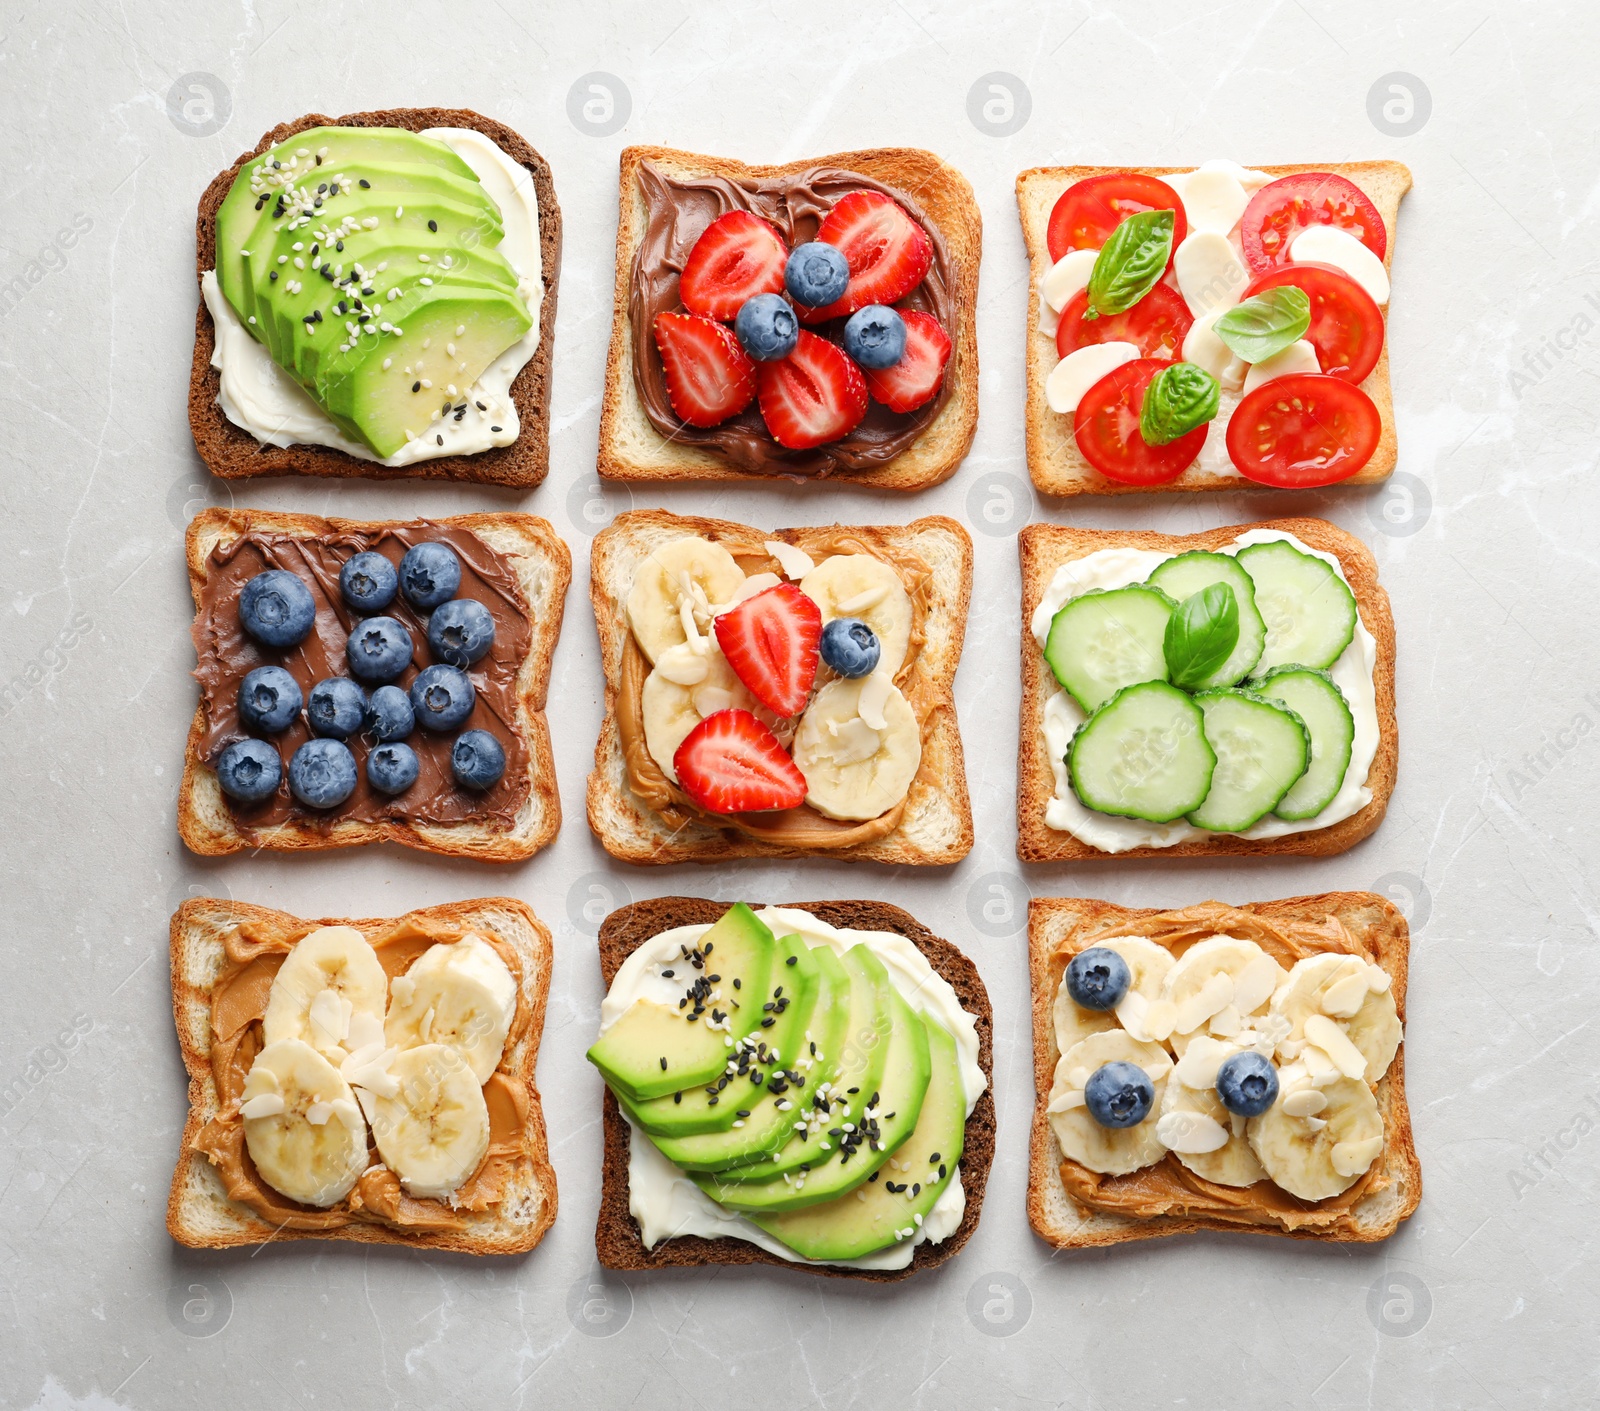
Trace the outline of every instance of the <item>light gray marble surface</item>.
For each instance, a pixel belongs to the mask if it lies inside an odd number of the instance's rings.
[[[9,1407],[691,1406],[730,1396],[772,1407],[1508,1407],[1594,1403],[1596,1116],[1595,794],[1600,782],[1596,537],[1600,27],[1591,6],[1406,3],[718,5],[463,0],[448,6],[4,2],[0,7],[0,371],[5,925],[0,930],[0,1402]],[[980,1228],[963,1254],[930,1277],[882,1288],[758,1268],[599,1280],[593,1271],[600,1083],[581,1057],[598,1012],[594,908],[672,891],[779,901],[870,894],[904,905],[973,955],[994,998],[1000,1148]],[[1031,1083],[1022,894],[1028,888],[1150,905],[1381,886],[1407,907],[1415,929],[1406,1070],[1426,1186],[1420,1211],[1375,1249],[1208,1236],[1056,1257],[1029,1233],[1023,1207]],[[956,515],[973,527],[978,556],[968,645],[957,685],[979,843],[966,863],[935,875],[827,863],[638,871],[611,864],[585,827],[583,786],[601,713],[596,641],[586,597],[588,536],[629,502],[780,524]],[[195,457],[184,412],[194,313],[193,205],[208,180],[275,122],[306,110],[462,103],[510,123],[551,159],[565,219],[550,476],[535,494],[352,482],[214,484]],[[186,1103],[166,975],[166,918],[185,895],[214,893],[314,914],[375,914],[504,890],[528,899],[556,933],[556,967],[539,1077],[562,1194],[558,1223],[531,1257],[493,1261],[302,1242],[202,1257],[172,1245],[162,1215]],[[495,871],[389,849],[202,863],[177,842],[173,803],[194,692],[181,542],[187,516],[216,502],[376,518],[513,506],[548,516],[571,543],[576,567],[549,709],[566,823],[555,845],[527,864]],[[1024,519],[1188,531],[1285,511],[1325,514],[1373,545],[1398,619],[1402,769],[1387,821],[1369,842],[1333,859],[1021,869],[1013,854],[1019,588],[1013,534]],[[1399,222],[1391,331],[1401,470],[1385,489],[1035,503],[1027,489],[1020,418],[1026,273],[1012,190],[1018,170],[1051,161],[1193,163],[1215,155],[1260,162],[1398,157],[1416,174]],[[952,482],[911,500],[819,486],[599,492],[593,470],[611,296],[618,151],[637,141],[772,160],[882,144],[927,145],[967,172],[988,227],[979,308],[983,409],[973,454]]]

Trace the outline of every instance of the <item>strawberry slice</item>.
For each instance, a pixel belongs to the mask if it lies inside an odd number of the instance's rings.
[[[729,329],[710,319],[691,314],[666,312],[656,315],[653,327],[665,374],[667,394],[676,414],[685,422],[696,427],[713,427],[746,408],[756,393],[756,368]]]
[[[847,315],[870,304],[892,305],[919,284],[927,273],[933,258],[933,245],[923,228],[894,200],[876,191],[851,192],[835,204],[819,228],[817,238],[842,250],[851,273],[845,294],[833,304],[816,310],[798,309],[803,322],[810,324]]]
[[[951,340],[937,320],[928,314],[912,310],[900,310],[906,329],[906,349],[900,361],[887,369],[865,371],[864,376],[872,398],[895,412],[909,412],[927,403],[939,390],[952,349]]]
[[[732,321],[745,301],[760,293],[783,293],[787,247],[775,227],[749,211],[733,210],[717,218],[703,232],[692,249],[680,276],[680,296],[685,307],[692,313],[722,321]]]
[[[816,675],[822,623],[819,606],[794,583],[784,583],[758,593],[714,619],[714,629],[718,643],[735,674],[759,701],[780,716],[794,716],[804,707]]]
[[[820,336],[801,330],[794,350],[785,359],[758,364],[756,373],[759,406],[768,430],[781,445],[793,449],[808,449],[842,437],[858,425],[868,410],[867,387],[857,366],[839,347]]]
[[[750,712],[729,708],[706,717],[683,739],[672,760],[683,788],[696,803],[714,814],[728,814],[798,807],[806,798],[807,786],[803,774],[770,731]]]

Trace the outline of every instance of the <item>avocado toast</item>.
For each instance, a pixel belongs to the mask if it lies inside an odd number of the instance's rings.
[[[964,1245],[978,1218],[994,1147],[990,1012],[986,989],[969,959],[898,908],[874,901],[821,902],[759,910],[699,898],[667,897],[623,907],[604,921],[599,940],[602,975],[611,991],[602,1010],[603,1035],[589,1055],[606,1076],[603,1180],[596,1239],[601,1264],[623,1270],[725,1263],[796,1264],[810,1272],[885,1281],[942,1263]],[[748,992],[771,996],[742,1014],[729,1001]]]

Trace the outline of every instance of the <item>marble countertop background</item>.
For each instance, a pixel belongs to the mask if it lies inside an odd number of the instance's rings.
[[[449,6],[2,0],[0,16],[0,731],[6,919],[0,930],[0,1404],[7,1408],[674,1407],[756,1398],[763,1407],[1498,1407],[1591,1405],[1599,1396],[1595,1199],[1600,1113],[1595,795],[1600,786],[1596,421],[1600,304],[1600,16],[1585,4],[1167,3],[593,4],[463,0]],[[994,998],[999,1150],[980,1226],[965,1252],[930,1276],[881,1288],[762,1268],[605,1277],[595,1267],[600,1082],[581,1057],[597,1015],[596,921],[615,904],[674,891],[771,901],[874,895],[907,907],[974,957]],[[1375,1248],[1210,1235],[1055,1256],[1025,1224],[1026,1141],[1032,1094],[1024,928],[1026,895],[1090,894],[1138,905],[1261,898],[1345,888],[1379,888],[1407,910],[1414,933],[1406,1072],[1426,1190],[1411,1222]],[[590,537],[621,507],[658,505],[761,524],[960,517],[978,546],[972,612],[957,689],[979,844],[962,865],[930,874],[831,863],[634,870],[611,863],[585,827],[583,789],[601,714],[597,645],[586,592]],[[306,112],[428,104],[466,105],[510,123],[551,160],[565,221],[549,480],[532,495],[432,484],[213,482],[196,458],[184,413],[194,314],[193,211],[204,185],[275,122]],[[560,1219],[530,1257],[490,1260],[309,1242],[202,1256],[170,1242],[163,1211],[186,1104],[165,960],[167,916],[186,895],[224,895],[309,914],[375,914],[501,891],[526,898],[556,933],[556,963],[539,1078],[560,1186]],[[213,503],[379,518],[512,507],[546,515],[572,546],[575,570],[549,708],[566,822],[555,844],[527,864],[497,870],[389,849],[205,862],[185,853],[173,828],[183,740],[195,698],[181,534],[190,514]],[[1030,519],[1184,532],[1286,512],[1324,514],[1373,545],[1398,621],[1402,769],[1387,819],[1373,838],[1338,858],[1027,868],[1014,858],[1019,527]],[[1400,470],[1375,489],[1039,502],[1027,485],[1021,422],[1026,269],[1012,189],[1019,170],[1048,162],[1195,163],[1216,155],[1257,163],[1396,157],[1416,176],[1399,221],[1391,328]],[[982,410],[974,451],[951,482],[913,499],[821,486],[607,490],[593,473],[612,283],[618,153],[651,142],[769,162],[874,145],[926,145],[968,174],[987,225],[979,304]]]

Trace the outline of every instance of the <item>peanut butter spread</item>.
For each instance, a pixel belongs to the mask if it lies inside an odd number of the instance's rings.
[[[693,821],[732,831],[775,845],[816,850],[845,848],[880,840],[898,827],[911,794],[926,784],[932,766],[926,744],[938,712],[948,707],[934,700],[931,682],[915,669],[925,639],[931,569],[919,556],[890,544],[888,537],[871,528],[828,528],[783,530],[767,537],[795,545],[819,564],[836,555],[867,554],[891,566],[899,576],[912,602],[912,628],[906,655],[895,676],[895,683],[907,700],[919,724],[924,747],[921,764],[905,796],[885,813],[861,822],[830,819],[806,803],[792,809],[725,815],[705,811],[665,775],[646,745],[641,694],[651,665],[629,630],[623,647],[617,713],[620,741],[631,790],[674,829]],[[770,571],[784,577],[780,564],[765,550],[763,537],[753,531],[746,537],[709,532],[704,536],[726,548],[747,576]],[[818,687],[833,675],[827,668],[819,665]],[[780,728],[774,732],[786,741],[789,733]],[[762,712],[767,724],[774,725],[769,713]]]
[[[1202,1217],[1240,1224],[1335,1235],[1352,1223],[1350,1212],[1365,1199],[1386,1189],[1391,1183],[1379,1159],[1345,1192],[1321,1201],[1304,1202],[1267,1179],[1242,1188],[1205,1181],[1170,1152],[1158,1162],[1126,1175],[1105,1176],[1067,1158],[1059,1169],[1067,1194],[1082,1207],[1137,1219]],[[1072,955],[1116,937],[1137,936],[1152,940],[1180,956],[1193,944],[1220,934],[1255,941],[1285,969],[1307,956],[1329,952],[1359,955],[1376,964],[1379,957],[1361,943],[1335,915],[1322,924],[1274,924],[1257,915],[1212,902],[1135,921],[1112,923],[1100,932],[1076,937],[1057,951],[1050,964],[1052,1003]],[[1052,1070],[1058,1057],[1052,1033],[1049,1049]],[[1387,1079],[1376,1085],[1381,1101]]]
[[[371,1164],[344,1199],[329,1209],[303,1205],[280,1194],[260,1177],[247,1150],[239,1104],[244,1082],[263,1043],[262,1024],[273,980],[288,953],[298,941],[324,923],[309,922],[279,931],[246,922],[225,937],[226,961],[211,991],[211,1061],[218,1112],[197,1134],[193,1148],[207,1156],[221,1176],[228,1196],[275,1226],[304,1231],[326,1231],[360,1223],[375,1223],[410,1231],[458,1231],[467,1228],[463,1212],[482,1211],[498,1204],[518,1163],[527,1156],[528,1086],[503,1069],[493,1073],[483,1087],[490,1123],[489,1147],[480,1165],[449,1201],[411,1197],[371,1146]],[[434,944],[459,941],[468,931],[403,919],[366,935],[391,982]],[[530,1017],[520,992],[521,964],[514,950],[490,933],[474,931],[494,949],[520,983],[518,1003],[504,1051],[508,1055],[527,1030]]]

